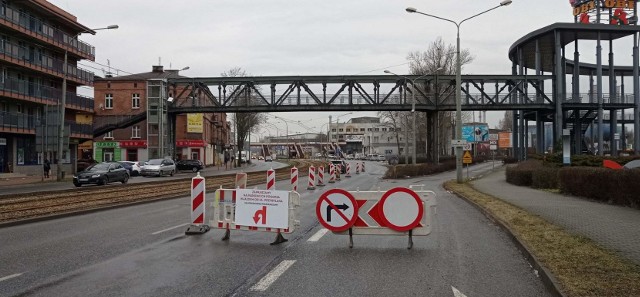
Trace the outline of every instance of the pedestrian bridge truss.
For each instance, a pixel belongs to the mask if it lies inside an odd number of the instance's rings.
[[[201,112],[267,112],[322,111],[404,111],[411,110],[415,94],[415,109],[419,111],[455,111],[455,75],[408,76],[404,78],[386,75],[375,76],[297,76],[182,78],[169,80],[169,94],[174,97],[174,102],[169,108],[169,113],[175,114]],[[553,111],[556,107],[551,85],[554,76],[548,75],[463,75],[462,80],[462,110],[544,110]],[[566,104],[570,104],[574,107],[583,103],[567,99]],[[590,105],[587,99],[583,104]],[[413,79],[417,79],[414,86]]]

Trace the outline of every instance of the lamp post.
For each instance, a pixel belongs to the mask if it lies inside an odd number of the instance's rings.
[[[68,51],[65,47],[64,57],[63,72],[62,95],[60,100],[59,115],[60,116],[59,121],[58,141],[57,156],[57,181],[62,181],[62,164],[64,141],[65,119],[66,96],[68,67]],[[78,33],[71,37],[70,41],[77,38],[80,34],[85,33],[90,33],[95,36],[95,31],[101,30],[116,29],[120,26],[116,25],[111,25],[106,27],[87,30]]]
[[[429,76],[429,74],[420,76],[412,80],[407,77],[399,75],[388,70],[384,70],[384,73],[391,74],[406,80],[410,80],[413,88],[412,93],[412,107],[411,111],[412,115],[412,119],[413,141],[412,164],[417,164],[416,156],[417,146],[417,136],[415,108],[416,101],[415,96],[415,84],[417,80],[424,77]]]
[[[287,143],[286,146],[287,160],[291,159],[290,158],[289,140],[288,127],[288,123],[283,118],[273,115],[276,119],[280,119],[281,120],[285,123],[286,127],[286,139]]]
[[[433,15],[424,13],[419,11],[415,8],[409,7],[405,10],[410,13],[416,13],[453,23],[457,27],[456,64],[456,131],[455,135],[457,140],[462,139],[461,99],[461,70],[460,47],[460,26],[466,21],[491,11],[504,6],[510,5],[513,0],[503,0],[496,6],[484,11],[462,20],[459,22]],[[458,183],[463,183],[462,172],[462,147],[456,146],[455,150],[456,160],[456,174]]]

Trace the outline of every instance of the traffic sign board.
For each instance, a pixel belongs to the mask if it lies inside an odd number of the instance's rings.
[[[331,231],[338,232],[347,230],[353,226],[357,219],[358,209],[358,205],[354,196],[347,191],[340,189],[332,189],[323,193],[319,198],[316,205],[316,214],[319,221],[323,226]]]
[[[421,220],[424,214],[424,207],[419,195],[410,189],[402,187],[398,187],[389,190],[384,194],[378,203],[378,210],[380,218],[385,226],[396,231],[407,231],[419,226]]]
[[[472,163],[472,157],[470,151],[465,151],[464,155],[463,156],[463,162],[464,164],[468,164]]]
[[[472,144],[470,143],[465,143],[463,147],[463,150],[468,151],[470,151],[472,148]]]
[[[458,139],[454,139],[452,140],[451,141],[451,146],[454,147],[460,147],[464,146],[467,142],[467,140],[466,139],[456,140]]]

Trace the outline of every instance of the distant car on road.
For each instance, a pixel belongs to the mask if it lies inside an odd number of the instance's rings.
[[[273,160],[274,159],[270,156],[266,156],[265,158],[265,162],[272,162]]]
[[[264,160],[264,157],[263,156],[259,156],[258,159],[259,160]]]
[[[152,159],[144,163],[141,173],[142,176],[160,176],[167,175],[173,176],[176,170],[175,163],[170,159]]]
[[[177,170],[188,170],[194,172],[201,171],[204,167],[203,163],[199,160],[196,160],[188,159],[186,160],[180,160],[176,162],[176,166]]]
[[[93,184],[104,185],[113,182],[119,181],[124,184],[128,183],[129,175],[126,169],[118,162],[105,162],[92,165],[73,176],[73,183],[77,188],[84,184]]]

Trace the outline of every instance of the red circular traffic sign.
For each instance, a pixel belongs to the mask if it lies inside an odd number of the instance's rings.
[[[391,229],[402,232],[410,230],[418,226],[424,214],[424,207],[419,195],[410,189],[402,187],[397,187],[387,191],[380,200],[378,210],[380,218],[385,225]]]
[[[354,225],[358,217],[358,205],[354,196],[350,193],[342,189],[332,189],[323,193],[319,198],[316,205],[316,214],[319,221],[324,227],[334,232],[339,232],[347,230]]]

